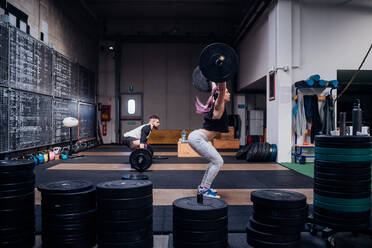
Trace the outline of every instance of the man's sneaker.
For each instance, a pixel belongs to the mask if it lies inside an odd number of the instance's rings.
[[[207,189],[203,191],[203,189],[199,189],[199,193],[200,193],[205,197],[218,198],[218,199],[221,197],[219,196],[213,192],[212,193],[211,189]]]
[[[210,189],[213,193],[217,194],[217,190],[213,188],[210,188]],[[198,191],[202,190],[202,188],[200,185],[198,189],[200,190]]]

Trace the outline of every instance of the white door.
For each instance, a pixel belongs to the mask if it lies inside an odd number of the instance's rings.
[[[122,138],[124,133],[137,127],[143,124],[143,94],[141,93],[136,93],[132,94],[126,93],[121,95],[121,123],[120,121],[121,129],[121,136],[120,141]]]

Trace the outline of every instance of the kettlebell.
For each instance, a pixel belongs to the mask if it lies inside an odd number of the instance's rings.
[[[60,154],[61,148],[62,147],[55,147],[54,146],[53,151],[55,154],[55,155]]]
[[[54,160],[55,158],[55,154],[53,150],[50,150],[49,153],[49,160]]]
[[[29,157],[29,159],[34,161],[35,165],[35,166],[39,164],[39,161],[37,157],[32,155]]]
[[[61,156],[62,159],[65,160],[68,158],[68,154],[66,154],[62,153]]]
[[[40,154],[37,154],[36,157],[38,158],[39,162],[39,164],[44,164],[44,155]]]
[[[59,160],[60,159],[60,155],[59,154],[55,154],[55,160]]]
[[[44,158],[44,163],[47,163],[49,161],[49,157],[48,152],[46,152],[43,154]]]

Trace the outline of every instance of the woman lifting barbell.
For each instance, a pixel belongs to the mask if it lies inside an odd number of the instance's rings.
[[[200,102],[198,98],[196,98],[196,113],[204,115],[204,122],[202,128],[191,132],[188,137],[188,141],[191,147],[198,153],[209,161],[208,166],[200,185],[198,187],[198,192],[207,197],[220,198],[220,196],[216,194],[215,190],[211,188],[213,182],[224,162],[221,156],[215,148],[210,142],[217,134],[217,132],[228,132],[228,118],[225,107],[226,102],[230,102],[230,94],[226,86],[226,82],[222,83],[219,83],[217,87],[215,83],[212,83],[212,89],[210,97],[205,105]]]

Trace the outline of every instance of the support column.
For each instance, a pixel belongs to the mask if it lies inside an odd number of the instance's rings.
[[[120,90],[121,70],[121,43],[116,41],[115,46],[115,58],[114,56],[115,62],[115,111],[116,109],[115,114],[116,119],[115,125],[116,135],[115,139],[116,143],[120,143],[121,139],[121,110],[121,99]]]
[[[269,91],[267,91],[267,139],[269,143],[277,144],[278,149],[277,162],[291,162],[292,136],[292,78],[292,2],[289,0],[279,0],[276,7],[269,16],[269,65],[276,71],[275,86],[275,100],[269,102]],[[282,67],[288,67],[289,71],[283,71]],[[269,89],[269,84],[267,84],[267,89]]]

